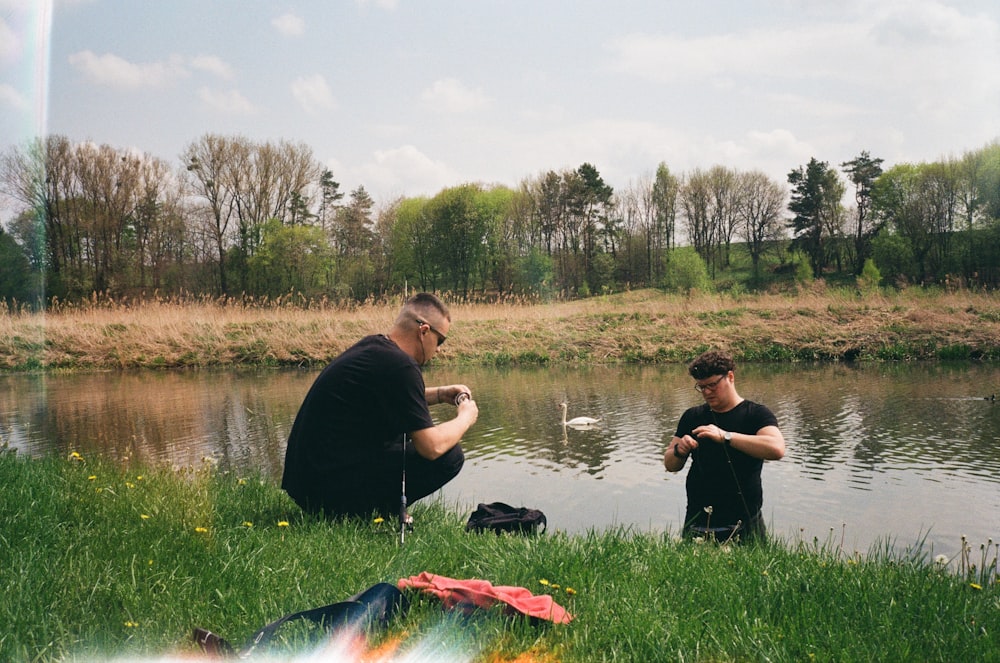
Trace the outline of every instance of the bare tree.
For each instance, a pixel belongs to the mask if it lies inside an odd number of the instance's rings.
[[[679,199],[688,238],[697,252],[708,265],[710,261],[712,250],[715,245],[717,229],[712,223],[712,189],[709,174],[702,170],[697,168],[684,178],[680,191]]]
[[[236,160],[234,153],[236,149],[230,139],[214,134],[206,134],[186,148],[181,157],[186,166],[188,190],[195,196],[204,200],[204,213],[202,220],[215,247],[218,270],[218,282],[221,293],[228,294],[226,259],[231,224],[236,217],[236,199],[232,167]]]
[[[755,275],[760,277],[760,262],[766,247],[782,236],[784,229],[781,213],[785,206],[786,192],[781,183],[774,181],[761,171],[742,172],[737,176],[738,198],[738,215],[741,222],[741,234],[748,247]]]

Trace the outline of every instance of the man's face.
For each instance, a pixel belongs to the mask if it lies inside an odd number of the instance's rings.
[[[424,359],[423,363],[427,363],[436,353],[438,348],[445,342],[450,327],[450,323],[447,319],[442,317],[427,316],[425,317],[417,318],[418,325],[418,331]]]
[[[730,371],[725,374],[712,376],[702,380],[697,380],[695,384],[695,389],[700,392],[707,403],[711,405],[722,401],[726,396],[731,385],[733,373]]]

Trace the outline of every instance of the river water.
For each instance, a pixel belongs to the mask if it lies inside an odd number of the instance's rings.
[[[737,370],[737,389],[743,397],[769,405],[776,415],[789,447],[785,459],[764,464],[765,518],[771,532],[789,541],[827,542],[849,553],[887,544],[901,550],[923,540],[923,551],[955,556],[964,534],[973,546],[1000,539],[1000,403],[988,398],[1000,389],[1000,365],[937,364],[745,365]],[[642,531],[678,531],[683,518],[685,470],[673,476],[662,469],[662,453],[683,410],[702,401],[681,365],[668,366],[510,369],[430,367],[425,374],[428,385],[461,382],[472,387],[481,415],[463,442],[467,460],[461,475],[441,491],[439,498],[467,513],[479,502],[500,501],[542,509],[551,529],[578,533],[593,528],[626,527]],[[99,454],[119,460],[182,466],[211,462],[238,472],[259,471],[276,482],[280,479],[286,438],[299,404],[319,369],[101,373],[0,376],[0,441],[25,454]],[[558,405],[565,399],[571,416],[601,417],[601,424],[589,431],[562,427]],[[434,406],[431,413],[442,419],[451,417],[451,406]]]

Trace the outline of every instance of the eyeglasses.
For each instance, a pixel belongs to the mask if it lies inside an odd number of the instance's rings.
[[[713,391],[717,388],[719,384],[727,375],[723,375],[718,378],[710,383],[700,384],[695,384],[694,389],[699,392],[703,392],[707,390]]]
[[[439,347],[447,340],[446,336],[436,329],[429,323],[425,321],[415,317],[415,321],[420,325],[427,325],[430,330],[437,336],[437,346]]]

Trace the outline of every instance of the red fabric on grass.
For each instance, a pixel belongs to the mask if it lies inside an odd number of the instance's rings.
[[[489,581],[475,579],[459,580],[426,572],[422,572],[418,575],[400,579],[397,585],[400,590],[408,588],[417,589],[433,595],[441,600],[445,608],[465,607],[470,605],[481,608],[490,608],[498,603],[504,603],[515,611],[524,615],[563,624],[570,622],[574,618],[548,595],[534,595],[526,588],[514,586],[494,586]]]

